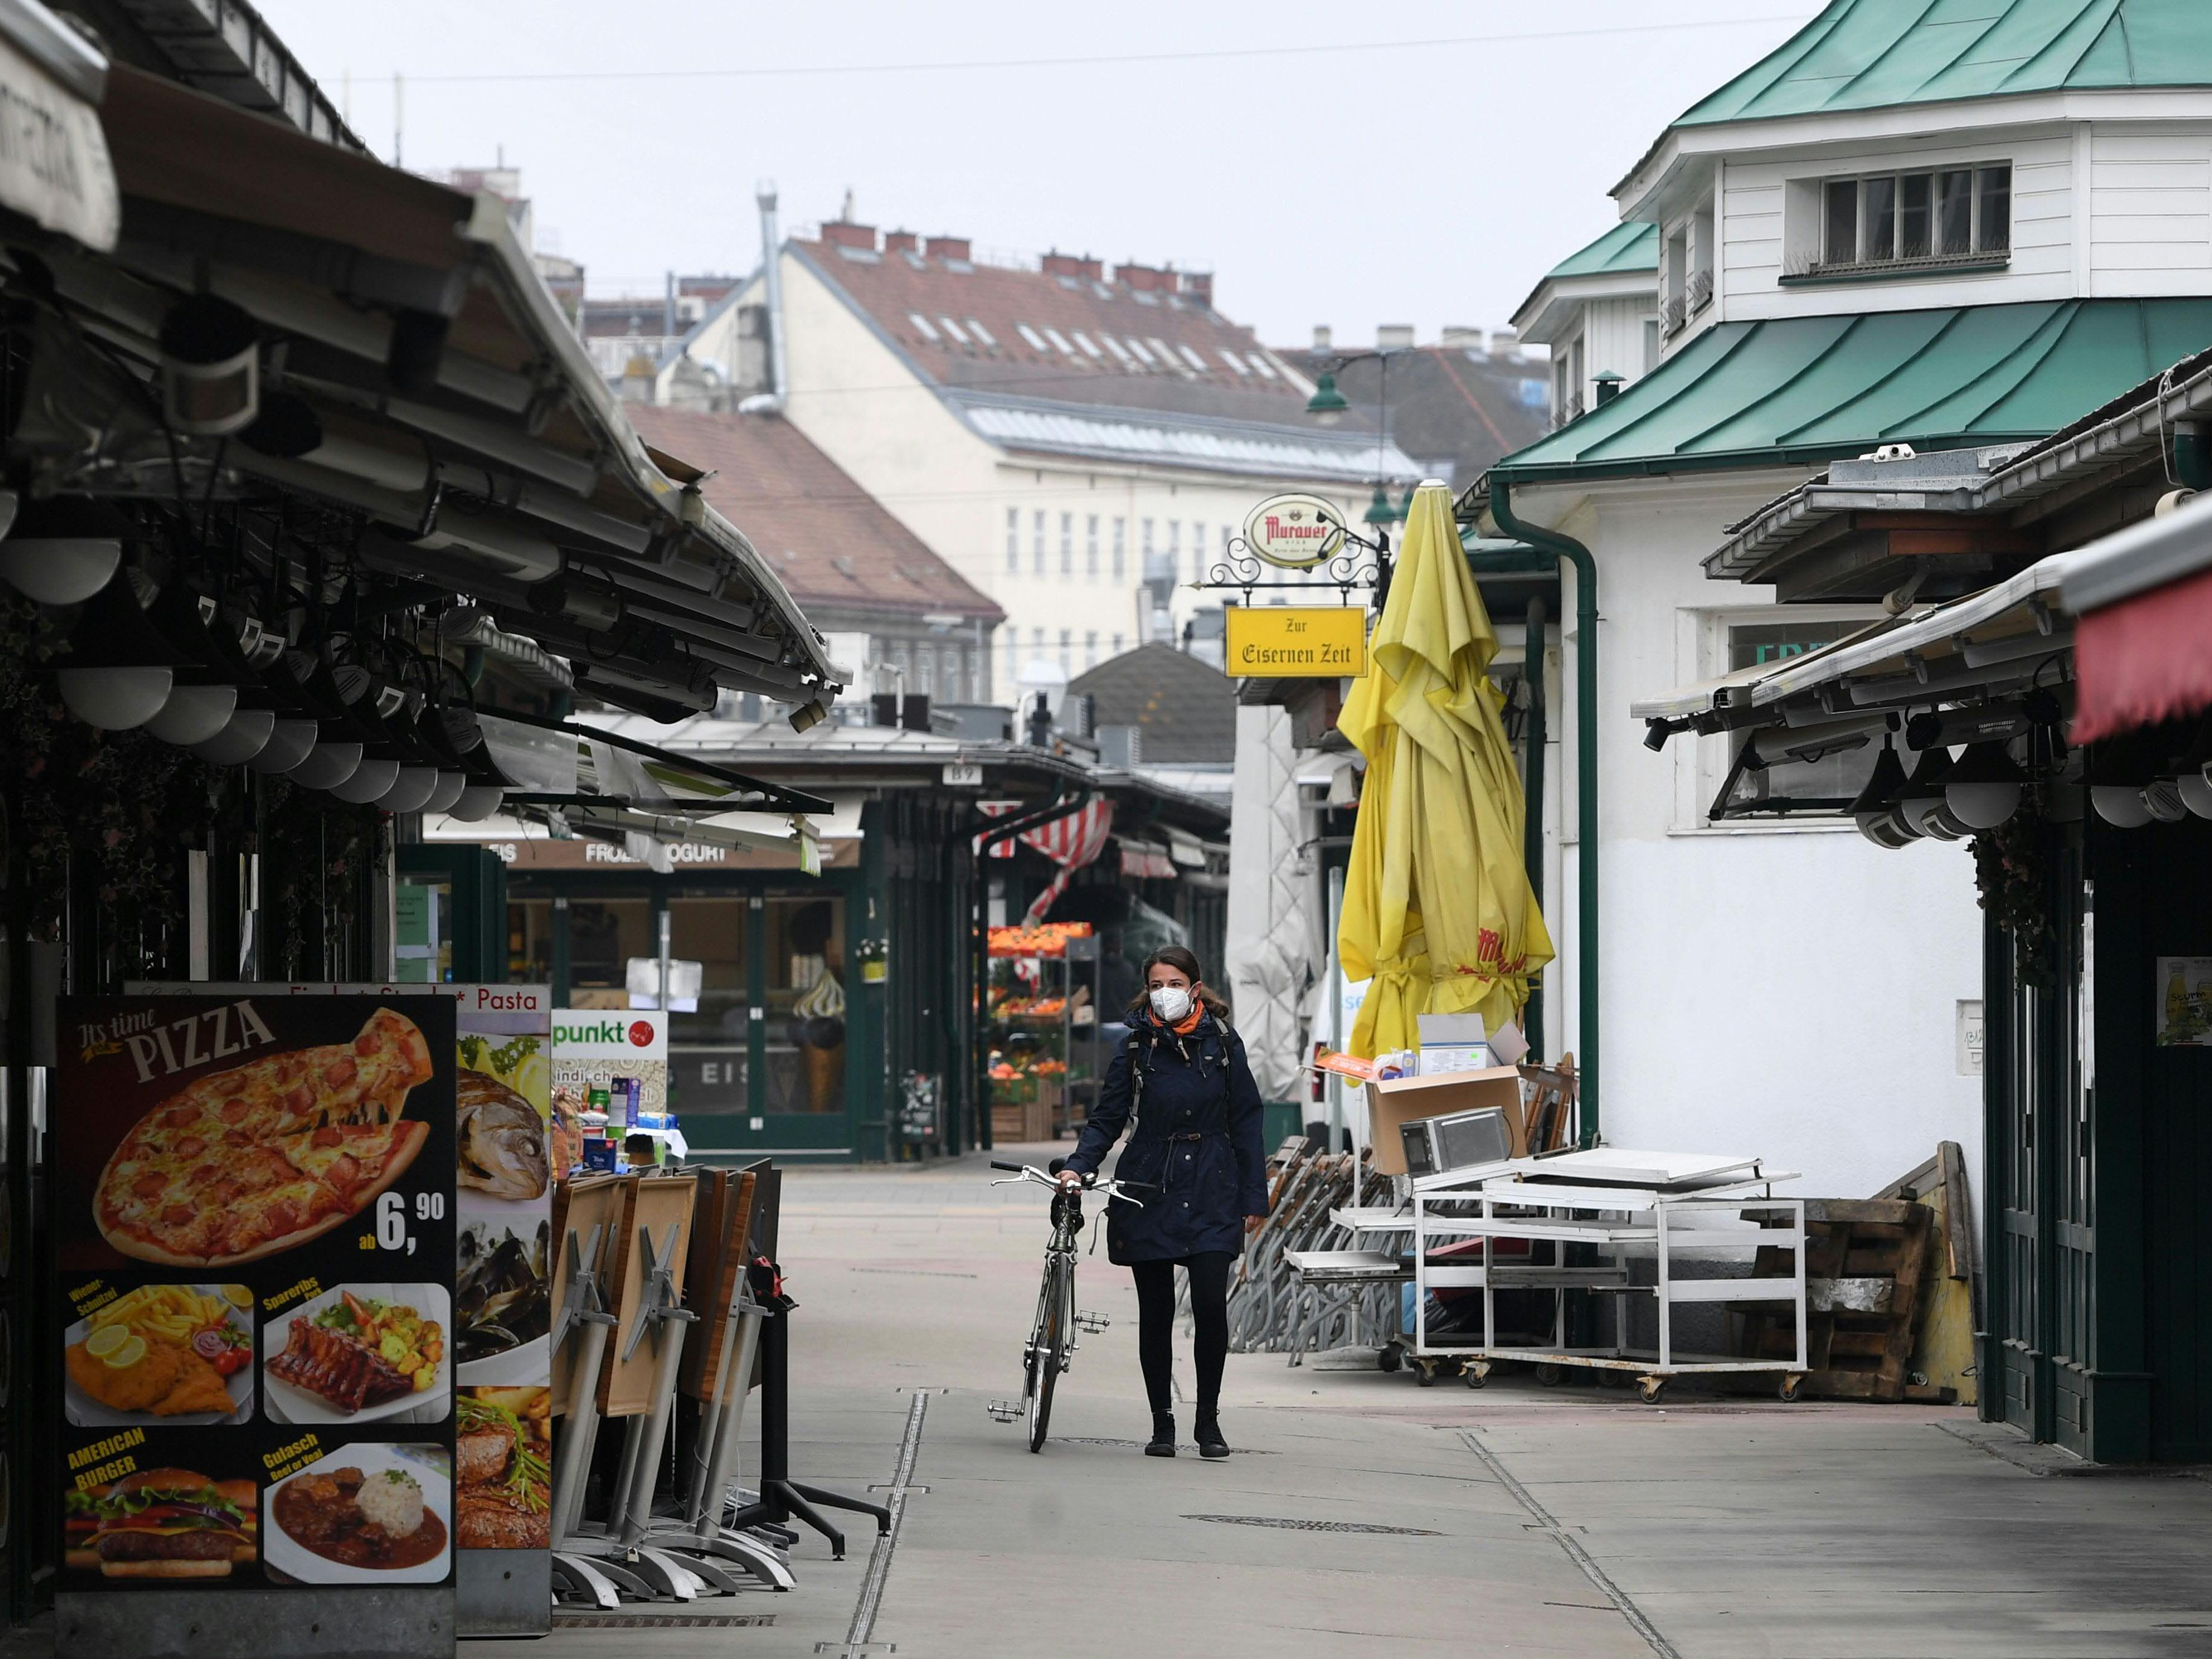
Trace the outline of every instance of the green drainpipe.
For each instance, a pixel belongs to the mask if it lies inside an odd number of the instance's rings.
[[[1600,1003],[1597,945],[1599,914],[1597,804],[1597,574],[1594,556],[1584,544],[1554,531],[1525,524],[1512,514],[1509,484],[1493,476],[1490,482],[1490,508],[1494,520],[1502,532],[1572,563],[1577,572],[1577,739],[1579,927],[1577,945],[1579,987],[1581,1140],[1585,1147],[1596,1144],[1600,1128]]]

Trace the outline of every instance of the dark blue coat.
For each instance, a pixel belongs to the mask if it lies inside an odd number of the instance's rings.
[[[1202,1252],[1241,1250],[1243,1217],[1267,1213],[1267,1198],[1261,1103],[1239,1037],[1206,1013],[1188,1037],[1163,1027],[1147,1010],[1137,1019],[1110,1065],[1068,1167],[1084,1174],[1097,1170],[1135,1113],[1135,1127],[1113,1173],[1119,1180],[1146,1183],[1156,1189],[1139,1194],[1143,1209],[1117,1200],[1108,1204],[1108,1254],[1116,1264],[1178,1259]]]

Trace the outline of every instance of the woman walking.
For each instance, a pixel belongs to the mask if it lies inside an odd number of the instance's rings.
[[[1229,1455],[1218,1419],[1218,1401],[1227,1348],[1227,1281],[1245,1232],[1257,1226],[1267,1209],[1261,1101],[1240,1040],[1229,1025],[1225,1005],[1202,984],[1198,959],[1181,945],[1154,951],[1143,965],[1144,990],[1128,1009],[1129,1037],[1109,1067],[1099,1097],[1060,1177],[1069,1187],[1096,1170],[1133,1119],[1135,1125],[1115,1171],[1116,1179],[1148,1185],[1140,1210],[1127,1204],[1109,1206],[1109,1259],[1133,1269],[1139,1305],[1139,1349],[1154,1425],[1146,1455],[1171,1457],[1176,1449],[1171,1389],[1175,1267],[1187,1268],[1190,1284],[1198,1393],[1194,1437],[1204,1458]]]

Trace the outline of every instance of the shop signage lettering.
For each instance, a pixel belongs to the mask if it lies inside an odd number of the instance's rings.
[[[1261,561],[1284,568],[1307,569],[1334,556],[1342,546],[1346,529],[1334,506],[1318,496],[1300,492],[1272,496],[1258,504],[1246,518],[1243,538],[1250,554]]]
[[[1226,611],[1228,673],[1233,677],[1267,678],[1357,678],[1366,672],[1365,611],[1351,606],[1304,608],[1234,606]]]

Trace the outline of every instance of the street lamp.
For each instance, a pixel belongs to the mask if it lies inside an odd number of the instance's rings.
[[[1315,390],[1306,404],[1306,412],[1317,417],[1320,423],[1325,426],[1334,426],[1350,408],[1349,403],[1337,389],[1334,373],[1329,370],[1322,373],[1317,379]]]

